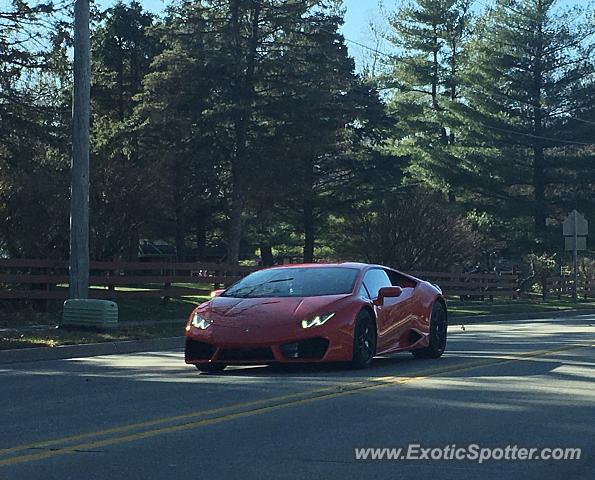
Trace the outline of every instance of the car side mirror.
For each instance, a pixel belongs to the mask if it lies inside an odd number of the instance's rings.
[[[225,290],[226,289],[219,289],[211,292],[210,297],[213,298],[219,297]]]
[[[380,289],[377,298],[373,303],[378,306],[383,306],[385,298],[396,298],[401,295],[403,291],[401,287],[397,286],[392,286],[390,287],[384,287]]]

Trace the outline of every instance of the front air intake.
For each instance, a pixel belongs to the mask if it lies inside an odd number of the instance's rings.
[[[325,355],[329,345],[329,341],[324,338],[314,338],[298,342],[281,345],[281,351],[286,358],[291,359],[314,360],[322,359]]]
[[[214,346],[205,342],[198,341],[187,338],[185,348],[185,357],[186,361],[207,360],[211,359],[215,351]]]

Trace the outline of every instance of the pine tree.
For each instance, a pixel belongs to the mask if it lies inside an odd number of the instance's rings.
[[[306,263],[314,260],[315,241],[328,216],[338,205],[338,194],[354,176],[354,157],[350,158],[348,131],[346,127],[354,122],[358,116],[355,89],[359,86],[354,73],[353,59],[349,58],[344,38],[338,32],[342,19],[331,4],[328,9],[312,11],[299,23],[280,38],[278,43],[285,48],[271,54],[270,65],[275,73],[274,80],[268,82],[270,97],[259,113],[266,116],[274,127],[271,131],[271,155],[264,156],[277,161],[262,169],[275,172],[280,186],[268,195],[303,236],[303,258]]]
[[[135,114],[141,139],[141,150],[158,174],[161,201],[155,203],[161,221],[153,223],[162,236],[174,236],[179,260],[186,258],[187,237],[192,236],[200,256],[204,254],[206,243],[206,229],[223,207],[222,195],[231,152],[228,114],[224,106],[226,99],[222,92],[229,78],[226,72],[227,67],[221,53],[222,37],[214,32],[220,30],[208,9],[199,2],[180,2],[170,8],[166,18],[156,26],[154,33],[160,40],[162,51],[153,58],[150,70],[145,77]]]
[[[69,127],[69,99],[61,96],[61,80],[65,75],[65,68],[61,72],[56,58],[60,53],[58,36],[52,34],[55,9],[51,2],[39,2],[13,1],[0,4],[0,255],[23,256],[34,258],[64,258],[68,244],[68,221],[69,147],[67,138]]]
[[[158,49],[158,44],[150,34],[154,19],[153,15],[143,11],[141,3],[134,1],[127,5],[120,1],[97,17],[92,41],[92,110],[91,237],[91,247],[92,257],[98,259],[111,259],[117,256],[135,259],[138,253],[139,236],[150,220],[151,211],[147,209],[147,201],[151,199],[158,174],[141,154],[138,135],[134,123],[135,96],[141,92],[143,79],[149,70],[149,66]]]
[[[468,63],[464,73],[464,102],[451,106],[452,120],[460,137],[460,146],[457,155],[462,176],[466,176],[472,193],[469,200],[487,211],[509,220],[518,234],[530,230],[539,243],[545,242],[547,235],[546,220],[557,210],[554,195],[560,180],[559,170],[570,168],[572,160],[559,149],[576,141],[565,127],[574,116],[581,115],[589,98],[587,81],[593,76],[592,43],[588,40],[593,31],[591,23],[581,21],[577,11],[559,12],[555,0],[507,0],[498,2],[479,22],[470,50]]]
[[[410,156],[409,174],[413,182],[421,182],[433,188],[449,192],[452,201],[457,182],[457,169],[449,147],[456,142],[456,138],[444,115],[444,111],[450,103],[457,103],[460,99],[460,72],[465,53],[465,44],[469,33],[470,17],[468,0],[419,0],[399,9],[391,21],[393,32],[391,39],[399,54],[391,61],[392,71],[388,76],[387,83],[394,91],[389,107],[397,122],[395,135],[398,139],[396,154]]]

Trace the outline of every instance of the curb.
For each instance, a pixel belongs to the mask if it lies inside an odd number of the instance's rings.
[[[541,319],[550,319],[572,317],[583,315],[591,315],[595,314],[595,309],[577,309],[571,310],[549,312],[539,312],[512,314],[477,315],[469,316],[455,316],[449,317],[449,325],[474,324],[488,322],[490,322],[524,320]]]
[[[171,337],[169,338],[162,338],[89,344],[68,345],[52,347],[26,348],[22,349],[0,350],[0,364],[5,364],[21,362],[28,362],[50,360],[55,360],[106,355],[134,353],[165,350],[176,349],[181,349],[184,345],[184,337]]]

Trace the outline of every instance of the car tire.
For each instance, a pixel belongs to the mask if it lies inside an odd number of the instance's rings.
[[[414,356],[422,358],[439,358],[444,353],[447,340],[447,329],[448,325],[447,318],[447,313],[445,308],[441,302],[437,301],[433,305],[430,323],[430,341],[428,347],[427,347],[410,351]]]
[[[215,363],[211,364],[199,364],[195,365],[197,369],[201,372],[206,373],[212,373],[210,374],[220,373],[225,369],[227,365],[219,363]]]
[[[351,365],[354,368],[362,369],[370,366],[376,353],[377,335],[376,326],[374,320],[369,312],[363,310],[358,315],[355,323],[353,343],[353,353]]]

